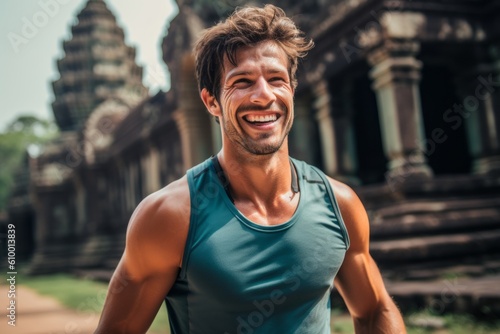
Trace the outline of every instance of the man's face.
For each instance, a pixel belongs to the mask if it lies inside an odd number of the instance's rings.
[[[225,59],[221,81],[221,91],[218,106],[218,112],[223,134],[229,141],[225,141],[224,145],[234,145],[236,149],[259,155],[270,154],[279,150],[291,128],[293,119],[293,97],[294,91],[291,85],[288,68],[288,59],[284,51],[275,42],[268,41],[257,44],[253,47],[241,47],[236,53],[236,66]]]

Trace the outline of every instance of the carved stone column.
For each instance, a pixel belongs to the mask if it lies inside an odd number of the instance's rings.
[[[466,125],[470,153],[473,159],[472,166],[472,172],[479,174],[500,174],[500,59],[494,62],[481,64],[461,74],[457,80],[458,93],[461,98],[462,103],[455,106],[449,116],[449,120],[454,122],[454,126],[460,126],[462,122]]]
[[[432,171],[426,162],[422,146],[424,134],[420,100],[419,84],[422,64],[414,57],[419,49],[419,43],[412,41],[398,41],[386,40],[382,46],[374,50],[369,54],[368,59],[373,67],[369,75],[374,81],[372,86],[376,94],[378,104],[384,150],[389,161],[388,166],[387,178],[388,182],[403,183],[408,180],[416,178],[428,178],[432,176]]]
[[[141,158],[141,171],[143,179],[142,186],[143,187],[142,192],[144,195],[148,195],[156,191],[161,188],[160,173],[160,161],[158,149],[151,142],[147,142],[144,146],[145,146],[145,154]]]
[[[174,116],[179,129],[182,145],[182,152],[184,163],[184,167],[186,170],[199,163],[213,154],[212,139],[212,129],[210,125],[210,117],[204,105],[199,96],[197,82],[195,76],[194,61],[190,55],[186,54],[181,61],[182,67],[181,76],[177,84],[179,89],[179,109],[175,112]]]
[[[344,100],[340,94],[331,95],[327,81],[321,81],[313,87],[316,97],[315,106],[317,110],[316,117],[319,125],[323,154],[323,164],[325,173],[339,180],[352,184],[360,183],[355,176],[357,168],[357,164],[352,123],[351,118],[345,107]]]
[[[185,170],[201,162],[214,153],[214,145],[219,145],[220,139],[212,135],[213,130],[215,133],[216,126],[210,126],[210,117],[198,93],[198,85],[195,75],[195,66],[192,54],[192,45],[197,38],[201,30],[205,27],[203,21],[187,3],[179,2],[179,14],[170,22],[168,33],[162,42],[163,58],[168,67],[171,74],[172,90],[173,97],[177,103],[177,110],[173,113],[181,137],[182,155]]]
[[[294,117],[294,123],[289,136],[290,155],[296,158],[317,166],[321,166],[322,162],[320,159],[321,154],[320,150],[320,146],[316,139],[318,139],[315,119],[313,118],[314,112],[313,100],[310,94],[304,94],[295,98]]]
[[[358,170],[358,164],[354,123],[353,119],[354,113],[352,106],[352,96],[351,92],[352,86],[352,82],[344,82],[337,92],[331,94],[331,103],[334,129],[333,130],[338,143],[336,152],[338,161],[338,172],[340,179],[350,184],[359,184],[360,182],[357,176]]]

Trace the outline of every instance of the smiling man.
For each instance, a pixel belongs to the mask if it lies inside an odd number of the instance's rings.
[[[207,87],[203,87],[201,96],[210,113],[222,120],[223,143],[228,149],[228,153],[237,150],[239,155],[245,156],[270,155],[286,148],[283,144],[292,125],[293,111],[293,89],[288,71],[288,62],[287,55],[275,41],[263,41],[254,46],[243,46],[235,53],[233,63],[226,57],[223,63],[224,72],[221,78],[222,89],[217,99]]]
[[[330,295],[335,283],[351,313],[357,333],[406,333],[402,317],[386,291],[380,273],[369,252],[369,223],[364,207],[354,192],[347,186],[326,176],[316,168],[289,156],[287,137],[293,122],[297,63],[313,45],[279,8],[268,4],[264,8],[242,7],[225,21],[203,32],[195,47],[196,67],[201,97],[209,113],[217,118],[222,132],[222,149],[217,155],[190,169],[184,177],[143,200],[130,219],[125,251],[112,279],[97,333],[145,333],[164,299],[169,313],[171,332],[200,334],[221,333],[295,333],[330,334]]]

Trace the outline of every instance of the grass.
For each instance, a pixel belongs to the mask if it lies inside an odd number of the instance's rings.
[[[478,321],[469,315],[463,314],[449,314],[438,316],[432,314],[428,312],[419,312],[408,315],[406,323],[408,324],[408,334],[484,334],[500,334],[500,320],[492,322],[482,322]],[[420,327],[411,326],[411,319],[415,319],[420,318],[424,319],[428,318],[441,320],[444,324],[444,329],[428,329]]]
[[[70,275],[64,274],[55,274],[57,275],[37,276],[26,276],[19,279],[18,284],[31,288],[40,294],[53,297],[63,305],[79,312],[100,314],[103,307],[107,291],[107,284],[86,279],[76,278]],[[169,334],[169,328],[167,312],[164,306],[162,306],[148,333],[160,333]]]
[[[465,315],[450,314],[440,317],[432,317],[443,320],[444,324],[444,328],[440,329],[429,329],[408,325],[407,326],[408,334],[500,334],[500,322],[494,323],[483,323],[475,321],[472,317]],[[332,314],[331,334],[353,334],[354,332],[352,321],[349,316],[334,310]],[[418,314],[412,314],[408,317],[413,317],[418,316]],[[408,324],[410,322],[404,321]]]
[[[59,274],[55,275],[27,277],[18,278],[18,284],[32,288],[41,294],[53,297],[67,307],[80,312],[89,312],[98,314],[101,312],[105,299],[107,288],[107,284],[90,280],[77,278],[64,274]],[[408,334],[500,334],[500,320],[495,323],[486,323],[478,322],[470,316],[464,315],[453,314],[442,316],[437,316],[423,312],[418,312],[406,315],[406,322],[408,325]],[[349,334],[354,333],[352,321],[349,315],[339,310],[333,310],[331,327],[332,329],[332,334]],[[161,333],[166,334],[170,334],[169,329],[167,313],[163,304],[148,333],[153,334]],[[435,330],[427,329],[410,325],[412,319],[426,317],[440,318],[444,323],[444,329]]]
[[[408,334],[500,334],[500,317],[497,321],[489,322],[482,322],[478,321],[469,315],[459,314],[449,314],[437,316],[428,312],[415,312],[405,315],[405,322],[407,325]],[[331,331],[332,334],[354,334],[354,327],[350,315],[339,309],[332,310]],[[415,319],[429,319],[443,323],[443,328],[437,329],[430,329],[411,325]]]
[[[354,333],[353,325],[351,317],[347,314],[339,312],[339,311],[334,310],[332,311],[331,322],[331,333],[334,334],[343,334]]]
[[[83,279],[77,279],[65,274],[58,274],[47,276],[26,276],[19,279],[18,283],[29,287],[41,294],[53,297],[59,301],[65,306],[78,311],[87,312],[101,312],[107,289],[107,284]]]

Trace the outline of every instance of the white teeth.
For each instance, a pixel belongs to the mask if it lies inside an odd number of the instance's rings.
[[[276,121],[277,119],[277,115],[275,114],[270,115],[260,116],[249,115],[245,118],[250,122],[267,122]]]

